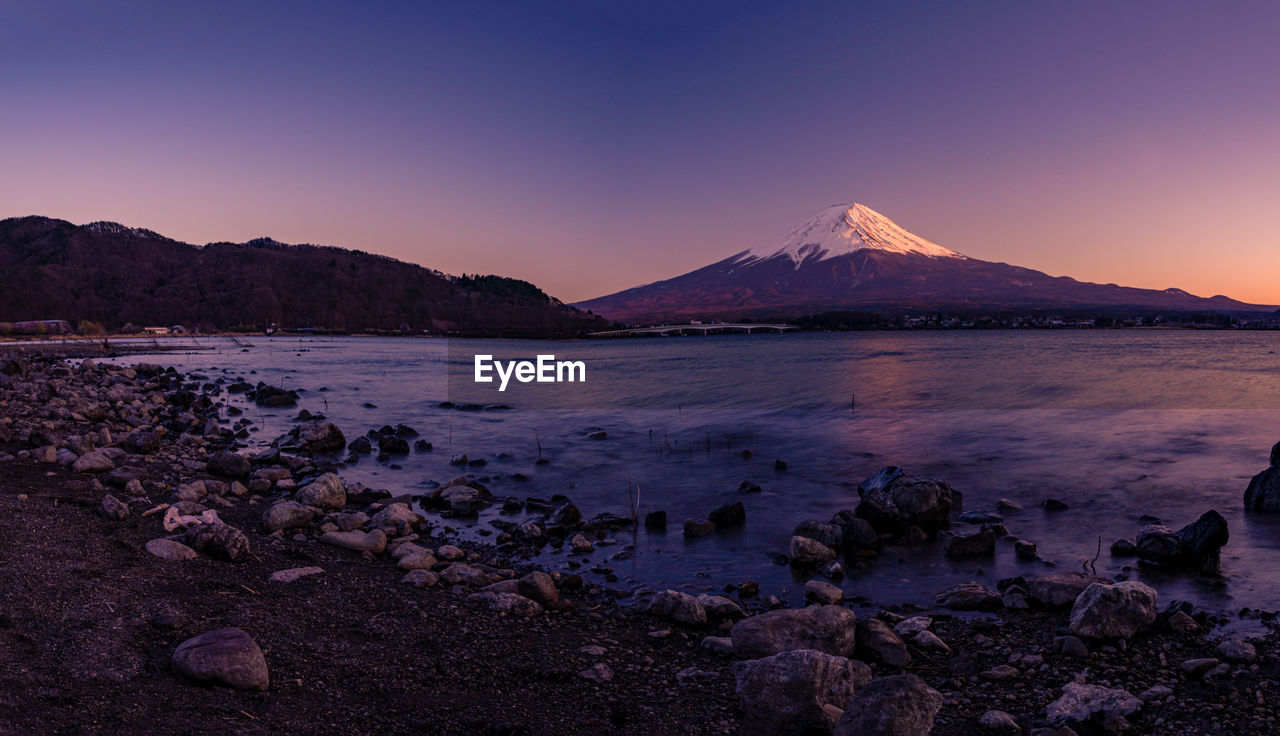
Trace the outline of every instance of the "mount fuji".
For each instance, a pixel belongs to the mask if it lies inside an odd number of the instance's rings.
[[[879,212],[857,203],[829,206],[784,235],[691,272],[575,304],[613,320],[632,324],[693,319],[790,318],[832,310],[902,311],[951,310],[974,312],[1014,310],[1070,310],[1259,313],[1275,311],[1275,307],[1247,304],[1223,296],[1197,297],[1179,289],[1153,290],[1083,282],[1067,277],[1055,277],[1028,268],[971,258],[913,234]]]

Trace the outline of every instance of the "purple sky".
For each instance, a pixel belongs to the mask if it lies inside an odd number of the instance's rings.
[[[861,201],[927,238],[968,255],[1088,279],[1280,304],[1280,96],[1274,93],[1280,57],[1280,3],[1036,3],[734,3],[640,2],[399,4],[95,2],[7,3],[0,10],[0,217],[42,213],[80,223],[107,218],[197,243],[262,237],[363,248],[455,273],[490,272],[525,278],[569,302],[689,271],[781,233],[831,203]]]

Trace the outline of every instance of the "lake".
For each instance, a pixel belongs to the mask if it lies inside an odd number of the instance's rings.
[[[247,351],[224,342],[217,350],[165,355],[162,362],[210,376],[240,377],[303,391],[299,407],[328,416],[351,439],[381,425],[407,423],[435,448],[397,460],[400,470],[367,457],[343,469],[343,477],[392,491],[420,493],[463,472],[448,462],[456,452],[488,464],[466,469],[498,496],[570,496],[587,517],[628,511],[628,487],[638,488],[640,511],[667,510],[669,533],[628,533],[591,555],[629,585],[711,591],[748,579],[796,603],[805,578],[773,562],[799,521],[824,520],[857,504],[856,485],[886,465],[945,480],[964,494],[964,511],[994,511],[999,498],[1015,500],[1024,510],[1001,512],[1012,534],[1038,543],[1041,557],[1069,571],[1096,557],[1100,574],[1118,574],[1133,559],[1110,559],[1111,541],[1135,536],[1146,513],[1176,529],[1212,507],[1227,517],[1231,531],[1220,578],[1128,570],[1159,589],[1163,600],[1183,598],[1222,612],[1247,607],[1280,608],[1280,518],[1243,513],[1241,499],[1249,478],[1267,465],[1269,450],[1280,437],[1280,332],[1065,330],[763,334],[563,342],[435,339],[254,337]],[[993,587],[1000,578],[1049,570],[1045,563],[1016,561],[1010,544],[1001,543],[994,557],[950,561],[936,544],[890,547],[864,566],[846,565],[845,593],[878,602],[930,604],[937,589],[972,578]],[[541,353],[585,363],[586,383],[478,385],[472,381],[475,354],[532,358]],[[683,521],[740,498],[746,505],[747,523],[740,529],[686,542],[679,531]],[[270,410],[242,404],[256,429],[251,442],[267,442],[290,429],[298,409]],[[448,520],[467,535],[489,528],[492,518],[524,519],[492,508],[473,521]],[[1068,503],[1068,511],[1048,514],[1038,505],[1049,496]],[[486,404],[478,412],[440,406],[443,402]],[[761,485],[761,493],[739,494],[742,480]],[[551,566],[565,565],[557,551],[542,558]]]

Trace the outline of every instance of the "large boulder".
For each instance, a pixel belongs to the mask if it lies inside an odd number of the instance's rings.
[[[856,517],[865,519],[879,532],[900,534],[912,527],[917,527],[932,537],[939,531],[948,527],[954,492],[946,483],[906,473],[901,468],[887,467],[863,482],[858,488],[861,500],[855,510]]]
[[[995,551],[996,536],[991,529],[984,527],[979,529],[966,532],[948,532],[943,535],[944,553],[952,558],[989,555]]]
[[[801,609],[782,609],[768,612],[740,620],[732,627],[731,634],[734,654],[741,658],[756,659],[795,649],[813,649],[837,656],[851,657],[854,653],[856,636],[856,617],[852,611],[837,605],[819,605]]]
[[[817,733],[830,733],[838,720],[843,709],[861,688],[872,680],[871,669],[861,662],[809,649],[782,652],[768,657],[735,663],[734,669],[737,685],[736,689],[743,708],[743,733],[764,736],[798,736]]]
[[[332,473],[326,473],[301,489],[296,493],[296,499],[299,503],[324,509],[335,509],[342,508],[346,503],[346,489],[338,475]]]
[[[1073,605],[1075,601],[1086,588],[1095,583],[1105,583],[1109,582],[1106,578],[1079,572],[1057,572],[1028,580],[1026,587],[1027,597],[1043,606],[1050,607],[1062,607]]]
[[[1280,442],[1272,448],[1270,456],[1270,467],[1253,477],[1244,495],[1244,505],[1247,510],[1271,512],[1280,511]]]
[[[172,656],[172,666],[176,671],[193,679],[225,685],[238,689],[267,690],[269,685],[269,673],[263,653],[253,638],[239,628],[228,627],[205,633],[187,640],[180,644]]]
[[[1190,568],[1209,573],[1217,573],[1220,566],[1220,549],[1229,541],[1229,531],[1227,522],[1216,510],[1210,510],[1201,515],[1198,519],[1175,532],[1162,525],[1148,525],[1139,532],[1136,543],[1138,557],[1146,563],[1175,568]]]
[[[797,536],[814,540],[827,547],[835,549],[841,549],[843,542],[843,531],[841,527],[834,524],[829,524],[814,520],[807,520],[800,523],[793,532],[793,536]]]
[[[82,455],[73,462],[72,469],[78,473],[95,474],[108,472],[115,468],[114,462],[104,451],[95,450]]]
[[[1059,728],[1073,724],[1079,724],[1094,720],[1103,720],[1111,716],[1123,718],[1139,710],[1142,706],[1142,700],[1122,689],[1115,689],[1078,682],[1070,682],[1062,688],[1062,696],[1047,706],[1046,717],[1050,724]]]
[[[294,501],[284,500],[271,505],[263,514],[263,525],[269,531],[275,531],[285,529],[303,528],[311,525],[315,519],[316,513],[314,509]]]
[[[856,622],[856,644],[855,651],[858,657],[864,661],[877,662],[902,669],[911,663],[911,658],[906,646],[897,633],[884,622],[877,618],[863,617]]]
[[[315,453],[335,452],[344,449],[346,445],[345,437],[339,428],[331,422],[322,421],[303,425],[298,429],[298,441],[305,450]]]
[[[648,608],[648,612],[656,616],[673,620],[690,625],[698,625],[705,624],[707,620],[707,614],[705,608],[694,596],[677,591],[668,589],[654,597]]]
[[[1097,639],[1128,639],[1153,622],[1156,618],[1157,593],[1152,587],[1137,581],[1126,581],[1114,584],[1095,583],[1086,588],[1077,599],[1071,611],[1069,621],[1072,631],[1078,636]]]
[[[249,458],[234,452],[218,452],[209,457],[207,463],[208,472],[217,475],[235,478],[242,478],[248,476],[251,469]]]
[[[916,675],[907,674],[875,679],[861,689],[848,705],[835,728],[835,736],[927,736],[933,728],[935,719],[943,704],[943,697]]]
[[[389,530],[394,534],[398,536],[410,534],[415,527],[425,522],[424,518],[412,510],[407,503],[392,503],[376,512],[372,518],[371,522],[374,527]]]

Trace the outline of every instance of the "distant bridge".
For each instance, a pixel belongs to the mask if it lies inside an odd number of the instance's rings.
[[[688,323],[682,324],[634,328],[588,333],[593,337],[612,337],[646,335],[662,335],[681,334],[695,332],[705,335],[711,332],[723,331],[727,332],[740,331],[748,334],[755,330],[783,332],[800,329],[799,326],[784,324],[742,323]]]

